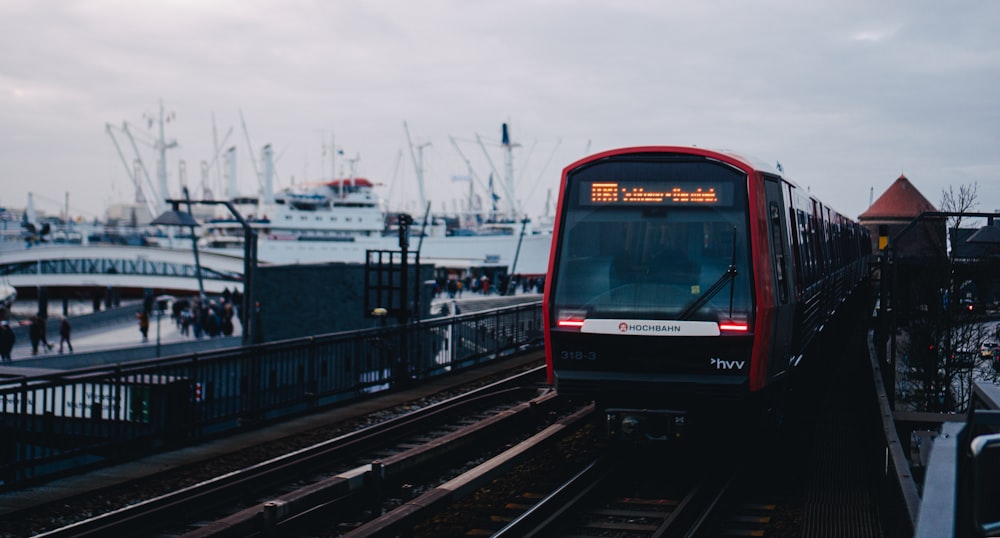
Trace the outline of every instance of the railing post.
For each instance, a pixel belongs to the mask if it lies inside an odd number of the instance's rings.
[[[199,358],[197,353],[193,353],[191,356],[188,380],[189,378],[190,400],[190,404],[187,422],[188,424],[188,430],[187,434],[189,438],[196,438],[199,430],[201,411],[203,407],[202,403],[205,399],[205,392],[207,387],[199,381]]]
[[[315,336],[309,337],[309,343],[307,349],[306,389],[304,396],[309,407],[315,406],[318,398],[318,374],[316,344]]]
[[[113,432],[112,439],[118,439],[120,443],[127,441],[128,433],[126,426],[126,421],[130,420],[129,414],[130,408],[122,409],[126,405],[131,406],[132,402],[125,403],[122,391],[123,376],[121,364],[116,364],[113,373],[113,382],[111,383],[112,397],[116,404],[116,409],[112,410],[112,414],[117,413],[121,410],[125,412],[125,416],[117,416],[111,427]],[[112,447],[112,452],[117,455],[119,452],[116,447]]]
[[[493,360],[496,360],[500,358],[500,350],[501,346],[500,341],[500,332],[501,326],[500,315],[500,311],[498,310],[493,313]]]
[[[19,434],[16,449],[16,456],[17,466],[15,472],[15,479],[18,481],[24,480],[29,476],[28,469],[33,467],[32,463],[29,459],[25,433],[28,425],[28,404],[27,399],[29,391],[29,387],[27,379],[22,379],[19,393],[20,403],[20,417],[18,430]]]

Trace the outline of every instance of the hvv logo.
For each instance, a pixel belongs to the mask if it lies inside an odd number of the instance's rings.
[[[732,369],[742,370],[746,362],[742,360],[736,361],[729,361],[713,357],[710,361],[710,364],[719,370],[734,370]]]

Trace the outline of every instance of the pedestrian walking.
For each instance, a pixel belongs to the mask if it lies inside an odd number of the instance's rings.
[[[229,303],[225,303],[223,307],[221,326],[221,331],[224,336],[228,337],[233,335],[234,329],[234,325],[233,321],[234,313],[233,306]]]
[[[60,344],[59,353],[63,354],[63,342],[67,345],[69,352],[73,354],[73,350],[70,337],[71,333],[71,326],[69,321],[66,316],[62,316],[60,324]]]
[[[206,335],[210,338],[213,338],[219,335],[220,331],[219,315],[218,314],[216,304],[214,300],[210,300],[209,305],[205,308],[202,325]]]
[[[40,341],[45,347],[46,352],[53,350],[54,345],[48,342],[47,337],[47,317],[43,316],[39,317],[40,322],[39,326],[40,334]]]
[[[144,309],[136,314],[139,321],[139,328],[142,335],[142,342],[148,342],[149,318],[148,314]]]
[[[32,355],[37,355],[39,345],[42,339],[42,324],[40,318],[36,315],[29,318],[29,339],[32,350]]]
[[[181,318],[180,333],[184,336],[190,336],[191,316],[190,310],[186,309],[180,313]]]
[[[4,362],[12,362],[12,350],[16,340],[16,336],[9,324],[8,320],[3,320],[0,324],[0,359]]]

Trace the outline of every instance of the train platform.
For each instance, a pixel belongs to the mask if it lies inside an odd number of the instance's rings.
[[[197,338],[181,334],[180,330],[168,316],[158,319],[154,316],[147,339],[143,342],[133,310],[129,309],[128,315],[114,321],[72,330],[72,353],[65,347],[63,353],[59,353],[58,336],[49,339],[54,349],[46,349],[42,346],[37,354],[32,354],[26,337],[16,342],[11,362],[0,363],[0,379],[37,375],[50,371],[58,371],[199,352],[241,345],[241,331],[238,320],[234,320],[236,337]]]
[[[74,327],[71,340],[74,352],[59,353],[57,330],[48,329],[49,341],[54,346],[52,350],[41,348],[36,356],[32,354],[25,329],[18,337],[13,354],[13,362],[0,364],[0,380],[40,374],[49,372],[191,353],[240,346],[242,330],[238,318],[234,318],[234,336],[210,338],[184,335],[168,315],[151,317],[148,338],[143,342],[135,316],[139,304],[93,313],[69,317]],[[541,300],[540,293],[519,293],[507,296],[477,294],[468,292],[459,297],[450,298],[443,293],[431,301],[431,316],[450,315],[475,312]]]
[[[47,342],[52,345],[51,350],[41,345],[36,355],[32,353],[29,337],[26,313],[34,311],[34,302],[25,301],[30,304],[17,303],[13,311],[15,318],[9,321],[17,339],[12,352],[13,363],[25,366],[46,366],[59,363],[62,358],[129,348],[152,348],[154,354],[132,353],[136,355],[149,355],[140,358],[154,357],[157,344],[165,348],[159,351],[171,351],[165,347],[187,342],[210,341],[208,338],[197,339],[190,335],[183,335],[168,311],[159,316],[155,311],[151,316],[146,340],[143,339],[136,316],[142,307],[141,301],[125,302],[121,306],[95,312],[72,308],[67,318],[72,326],[71,337],[72,352],[66,345],[60,353],[59,326],[61,315],[50,315],[46,324]],[[241,334],[238,318],[234,318],[234,335]],[[62,368],[82,367],[87,364],[68,364]],[[11,366],[8,362],[0,366]]]
[[[329,424],[364,415],[429,396],[452,386],[496,373],[536,362],[540,364],[544,357],[543,351],[534,351],[459,372],[452,375],[433,378],[417,386],[319,412],[203,443],[143,457],[134,461],[106,467],[78,475],[55,480],[23,489],[5,492],[0,497],[0,516],[85,494],[141,477],[149,476],[203,461],[248,447],[283,438]]]

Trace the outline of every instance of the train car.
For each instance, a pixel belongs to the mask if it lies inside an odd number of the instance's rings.
[[[560,394],[595,401],[607,420],[610,435],[640,439],[667,439],[680,437],[711,412],[768,408],[785,378],[802,361],[804,350],[866,273],[870,244],[867,230],[821,203],[775,170],[733,153],[690,147],[652,146],[619,149],[596,154],[571,164],[563,171],[543,306],[548,380]]]

